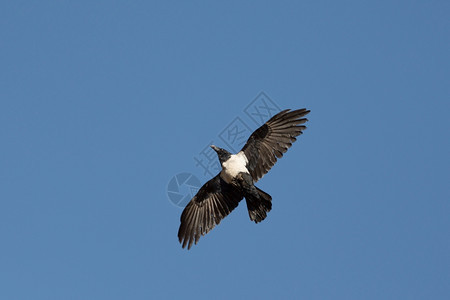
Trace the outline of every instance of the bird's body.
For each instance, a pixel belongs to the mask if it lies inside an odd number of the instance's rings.
[[[221,170],[220,175],[227,183],[231,183],[234,177],[235,178],[240,172],[244,173],[249,174],[249,172],[246,166],[248,162],[248,160],[243,151],[240,151],[240,152],[236,154],[232,154],[228,160],[222,163],[222,172]]]
[[[189,250],[193,243],[197,243],[201,235],[206,234],[235,208],[242,199],[246,199],[250,219],[256,223],[265,219],[272,206],[272,197],[253,185],[266,174],[276,162],[288,149],[307,126],[302,125],[308,120],[302,117],[311,111],[304,109],[291,111],[284,110],[274,116],[254,132],[252,134],[240,152],[233,154],[224,149],[211,145],[217,154],[222,167],[221,172],[202,186],[198,192],[185,208],[180,218],[181,224],[178,233],[179,240],[183,247],[187,245]]]

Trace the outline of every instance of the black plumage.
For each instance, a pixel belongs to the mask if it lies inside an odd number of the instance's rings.
[[[303,109],[292,111],[288,109],[275,115],[258,129],[252,133],[242,150],[245,154],[249,161],[247,167],[255,182],[262,178],[273,166],[279,157],[280,159],[286,151],[292,146],[292,143],[296,141],[296,137],[300,135],[307,128],[303,124],[309,121],[305,118],[301,118],[311,111]]]
[[[222,167],[222,171],[206,183],[202,187],[185,208],[180,219],[181,223],[178,233],[178,237],[183,248],[187,245],[189,250],[193,243],[197,243],[200,237],[212,229],[236,207],[245,196],[250,219],[256,223],[265,219],[272,206],[270,195],[257,188],[254,183],[263,177],[283,155],[307,126],[302,125],[308,121],[303,117],[311,111],[305,109],[293,110],[288,109],[278,113],[255,131],[251,135],[240,152],[234,155],[225,150],[215,146],[211,146],[217,153]]]

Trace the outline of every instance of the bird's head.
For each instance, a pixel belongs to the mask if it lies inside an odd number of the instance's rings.
[[[210,147],[217,153],[219,160],[221,164],[221,166],[223,162],[227,160],[231,157],[231,153],[226,150],[215,146],[216,145],[211,145]]]

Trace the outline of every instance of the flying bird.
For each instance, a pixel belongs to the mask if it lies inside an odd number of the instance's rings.
[[[291,146],[296,139],[306,128],[303,124],[308,121],[304,116],[308,114],[309,110],[304,108],[297,110],[284,110],[275,115],[255,131],[251,135],[240,152],[233,154],[224,149],[211,145],[217,154],[222,168],[219,174],[204,184],[184,209],[181,215],[178,236],[181,247],[190,249],[193,243],[197,244],[200,237],[206,234],[217,225],[236,207],[241,200],[245,197],[250,220],[258,223],[265,219],[272,207],[271,196],[254,185],[260,179],[266,174]]]

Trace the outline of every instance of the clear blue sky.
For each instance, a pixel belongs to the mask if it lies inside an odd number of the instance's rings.
[[[127,299],[188,298],[407,299],[450,299],[450,18],[449,1],[235,1],[224,3],[205,1],[152,1],[1,1],[0,12],[0,299]],[[181,171],[194,174],[203,184],[208,179],[195,164],[194,157],[211,141],[224,148],[217,135],[236,117],[245,115],[244,108],[262,91],[282,108],[310,108],[308,130],[258,185],[273,196],[273,209],[266,220],[257,226],[249,220],[244,203],[189,251],[181,249],[176,236],[182,210],[169,201],[167,191],[169,180]]]

